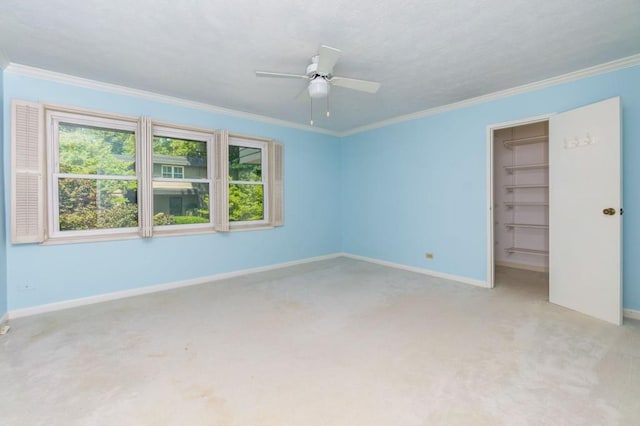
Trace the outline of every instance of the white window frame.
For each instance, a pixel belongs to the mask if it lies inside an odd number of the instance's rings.
[[[150,142],[151,146],[149,150],[150,154],[148,160],[150,163],[148,168],[151,172],[149,178],[152,184],[151,189],[150,200],[153,200],[153,182],[174,182],[178,179],[180,182],[201,183],[207,183],[209,186],[209,222],[193,224],[152,225],[153,232],[161,233],[165,231],[172,233],[183,231],[187,233],[199,230],[208,230],[213,231],[214,223],[214,196],[213,171],[214,167],[213,148],[215,137],[214,133],[176,127],[164,125],[154,125]],[[207,177],[203,179],[191,178],[185,178],[183,169],[183,178],[175,178],[153,177],[153,137],[163,137],[189,140],[206,143],[207,161]],[[150,215],[150,223],[153,224],[154,209],[153,205],[149,205],[147,214]]]
[[[251,221],[233,221],[229,220],[229,225],[230,229],[240,229],[258,227],[270,226],[270,192],[268,176],[269,176],[269,145],[268,141],[250,139],[240,136],[229,135],[229,146],[236,146],[261,149],[261,181],[236,181],[229,179],[227,187],[227,192],[232,184],[238,184],[263,185],[263,219]],[[229,160],[227,154],[227,164]]]
[[[180,179],[184,179],[184,166],[177,166],[161,164],[161,174],[163,178]],[[176,177],[176,170],[180,170],[180,177]],[[171,176],[165,176],[165,170],[166,169],[170,172],[166,173]]]
[[[49,233],[49,238],[56,239],[83,237],[134,234],[138,232],[141,217],[140,188],[138,122],[123,119],[100,117],[87,114],[48,110],[46,112],[47,134],[46,140],[48,193],[47,212]],[[126,228],[109,228],[101,229],[61,231],[59,220],[59,188],[57,183],[59,178],[75,178],[101,180],[136,180],[137,187],[138,226]],[[65,123],[131,132],[134,134],[136,151],[135,160],[135,175],[88,175],[59,173],[59,123]]]

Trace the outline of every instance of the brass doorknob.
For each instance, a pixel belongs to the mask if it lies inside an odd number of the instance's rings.
[[[615,215],[616,211],[615,209],[611,208],[606,208],[603,210],[603,214],[608,215]]]

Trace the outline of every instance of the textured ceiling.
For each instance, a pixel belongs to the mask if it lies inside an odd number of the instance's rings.
[[[315,2],[295,0],[183,0],[4,0],[0,2],[0,51],[8,61],[303,124],[309,121],[309,99],[294,99],[305,83],[301,80],[255,78],[255,70],[302,73],[321,43],[341,49],[343,54],[334,71],[337,75],[378,81],[383,85],[375,96],[335,87],[331,94],[331,119],[324,118],[324,101],[314,103],[316,126],[340,132],[384,120],[540,80],[640,53],[640,0],[326,0]]]

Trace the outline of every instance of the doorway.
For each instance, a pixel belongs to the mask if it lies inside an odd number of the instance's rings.
[[[548,300],[549,238],[549,118],[538,119],[493,126],[490,131],[492,157],[491,184],[492,199],[491,204],[492,243],[491,247],[493,260],[491,266],[493,279],[492,286],[508,286],[528,293],[533,297]]]

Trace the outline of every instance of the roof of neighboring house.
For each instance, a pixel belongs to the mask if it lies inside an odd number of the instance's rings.
[[[182,181],[170,182],[163,181],[159,182],[155,181],[153,183],[153,190],[154,196],[165,195],[197,195],[199,192],[199,188],[194,186],[191,182],[180,182]]]
[[[203,167],[206,165],[206,161],[200,158],[192,158],[181,156],[175,156],[159,154],[155,154],[153,157],[153,163],[158,164],[177,165],[186,166]]]

